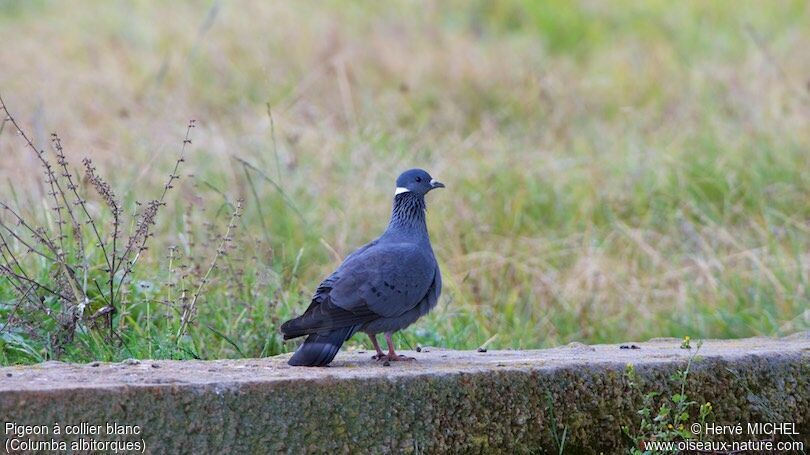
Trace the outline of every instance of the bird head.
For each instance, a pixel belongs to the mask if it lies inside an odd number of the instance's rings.
[[[396,189],[395,194],[399,194],[408,192],[412,192],[416,194],[423,195],[436,188],[445,188],[444,184],[431,177],[425,170],[419,169],[411,169],[402,173],[398,178],[396,182]]]

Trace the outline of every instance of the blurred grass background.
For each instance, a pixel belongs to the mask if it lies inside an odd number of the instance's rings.
[[[68,360],[140,356],[212,358],[276,354],[296,347],[280,341],[277,324],[304,309],[315,287],[347,253],[378,235],[387,224],[394,178],[407,167],[425,167],[449,188],[429,195],[429,227],[446,286],[437,310],[402,334],[399,343],[471,349],[489,340],[492,348],[535,348],[571,342],[616,342],[664,336],[731,337],[785,334],[810,327],[810,152],[810,13],[807,1],[502,1],[352,2],[346,0],[286,2],[0,1],[0,93],[39,147],[47,148],[49,132],[59,132],[72,163],[90,156],[127,204],[157,197],[176,157],[189,117],[198,123],[178,184],[160,214],[155,241],[132,279],[129,304],[116,323],[127,345],[101,348],[88,341],[65,354]],[[166,251],[174,244],[201,268],[211,259],[211,230],[223,230],[237,197],[246,199],[233,252],[211,278],[181,350],[170,347],[169,322],[178,315],[160,303],[171,279]],[[7,128],[0,136],[2,194],[28,215],[50,223],[38,161]],[[0,362],[28,362],[52,358],[45,326],[1,333]],[[0,280],[0,316],[7,316],[16,296]],[[358,335],[349,347],[370,344]],[[93,340],[90,328],[78,335]]]

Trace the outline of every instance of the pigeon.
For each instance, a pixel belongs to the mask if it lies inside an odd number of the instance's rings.
[[[300,316],[284,323],[280,328],[285,340],[305,336],[307,337],[288,361],[291,366],[326,366],[334,359],[342,344],[359,331],[369,335],[376,351],[374,359],[385,362],[390,361],[413,360],[413,358],[396,354],[392,339],[393,333],[409,326],[436,306],[442,287],[441,275],[430,241],[426,224],[426,209],[425,194],[437,188],[445,188],[444,184],[431,177],[424,169],[410,169],[397,178],[391,218],[387,228],[381,236],[350,254],[333,273],[319,284],[306,311]],[[387,354],[381,350],[376,337],[383,332],[388,345]]]

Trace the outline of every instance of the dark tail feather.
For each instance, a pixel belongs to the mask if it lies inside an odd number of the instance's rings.
[[[332,361],[345,341],[352,336],[359,326],[351,326],[337,329],[322,335],[317,333],[309,335],[304,342],[296,351],[287,363],[292,366],[325,366]]]

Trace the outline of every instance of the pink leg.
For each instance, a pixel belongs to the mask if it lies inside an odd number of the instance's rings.
[[[376,355],[373,356],[372,359],[379,360],[386,356],[384,354],[380,347],[376,337],[376,334],[369,334],[369,336],[376,351]]]
[[[394,361],[406,361],[415,360],[415,358],[396,354],[394,348],[394,344],[392,340],[393,332],[385,332],[385,338],[389,348],[388,353],[385,360]]]

